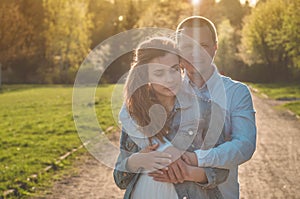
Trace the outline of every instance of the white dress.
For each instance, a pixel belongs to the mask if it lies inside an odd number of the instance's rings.
[[[131,199],[178,199],[178,198],[174,185],[171,183],[154,181],[152,177],[149,177],[147,173],[142,173],[139,178],[131,194]],[[163,139],[167,142],[166,143],[162,143],[158,140],[154,140],[153,143],[158,142],[159,142],[159,146],[157,150],[158,151],[162,151],[168,147],[173,145],[166,139]]]

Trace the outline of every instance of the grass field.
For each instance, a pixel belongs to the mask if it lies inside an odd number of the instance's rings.
[[[55,170],[59,170],[66,167],[71,164],[74,158],[68,158],[60,163],[56,163],[59,157],[71,150],[78,147],[82,144],[78,136],[73,119],[72,108],[72,86],[48,85],[4,85],[1,90],[0,95],[0,144],[1,148],[0,155],[0,199],[3,191],[13,189],[18,198],[30,195],[41,186],[48,185]],[[113,85],[98,87],[96,95],[96,107],[97,117],[103,129],[116,124],[111,115],[110,98],[113,87]],[[43,172],[44,168],[51,165],[55,168],[48,172]],[[76,155],[85,153],[84,148],[76,153]],[[37,175],[37,178],[33,180],[28,178],[33,175]]]
[[[299,116],[300,116],[300,85],[298,84],[255,84],[249,83],[249,85],[257,89],[262,95],[262,93],[273,99],[285,101],[286,102],[282,106],[290,110]]]

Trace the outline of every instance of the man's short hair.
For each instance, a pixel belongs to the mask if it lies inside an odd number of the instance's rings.
[[[214,24],[208,19],[204,17],[200,16],[192,16],[187,18],[186,18],[182,21],[181,21],[177,27],[176,32],[176,40],[178,43],[180,33],[183,29],[185,27],[193,28],[198,27],[202,27],[207,26],[211,32],[212,33],[212,37],[213,41],[217,44],[218,43],[218,39],[216,29]]]

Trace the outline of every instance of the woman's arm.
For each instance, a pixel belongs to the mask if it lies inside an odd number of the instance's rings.
[[[164,168],[171,163],[171,155],[167,153],[158,151],[154,151],[159,145],[154,145],[142,150],[135,144],[123,129],[120,140],[120,153],[118,157],[117,161],[115,165],[114,174],[113,172],[115,182],[118,187],[122,189],[125,189],[137,173],[147,171],[152,171]]]
[[[138,173],[131,172],[126,168],[127,162],[129,157],[134,153],[138,152],[140,149],[130,138],[127,133],[123,130],[122,129],[120,140],[120,153],[119,153],[113,174],[116,185],[121,189],[126,189],[129,184],[135,176]]]

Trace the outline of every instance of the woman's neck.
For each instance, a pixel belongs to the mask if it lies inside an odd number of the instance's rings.
[[[175,102],[175,96],[167,96],[157,95],[157,98],[162,105],[164,106],[168,113],[171,112],[174,106]]]

